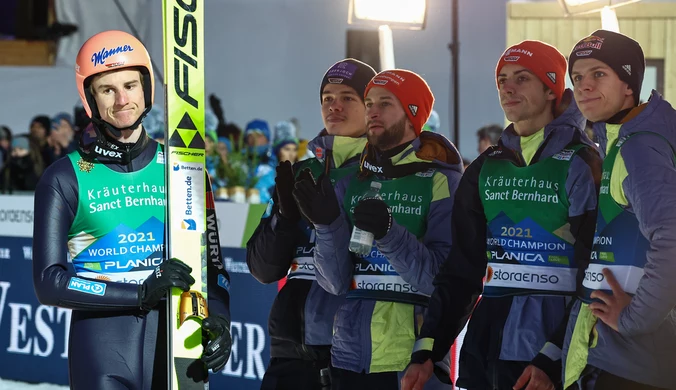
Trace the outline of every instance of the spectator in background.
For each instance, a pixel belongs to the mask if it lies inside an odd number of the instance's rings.
[[[298,162],[298,143],[297,139],[286,139],[280,141],[280,144],[275,150],[276,155],[279,162],[285,161],[289,161],[292,163]]]
[[[49,117],[45,115],[38,115],[32,119],[29,130],[29,134],[37,144],[41,147],[46,144],[47,140],[51,127],[51,121]]]
[[[52,121],[47,115],[37,115],[31,122],[29,133],[29,137],[37,146],[41,156],[43,164],[46,166],[52,161],[52,152],[48,142],[49,134],[52,128]]]
[[[218,137],[218,143],[216,147],[217,152],[219,156],[219,160],[223,163],[227,163],[228,159],[228,155],[232,150],[232,144],[231,140],[225,137]]]
[[[279,162],[289,161],[292,164],[298,161],[298,140],[296,137],[296,128],[290,121],[280,121],[275,125],[274,132],[274,141],[272,149],[272,154],[268,165],[271,170],[266,170],[258,169],[261,174],[255,187],[259,189],[262,203],[267,203],[274,192],[275,184],[276,168]]]
[[[308,145],[310,141],[306,139],[299,139],[298,148],[298,160],[301,161],[308,159],[315,158],[315,157],[314,153],[310,150],[309,151]]]
[[[251,168],[249,182],[247,187],[252,187],[258,189],[261,203],[267,203],[271,197],[270,189],[274,184],[274,179],[276,160],[270,153],[270,130],[267,122],[259,119],[254,119],[247,124],[244,133],[246,145],[249,149],[251,161],[249,163]],[[255,181],[255,185],[251,186],[249,184]]]
[[[219,125],[219,119],[210,108],[205,109],[205,148],[206,156],[205,163],[207,172],[211,179],[212,185],[212,190],[216,193],[217,189],[223,186],[224,182],[223,180],[218,178],[219,174],[218,174],[220,163],[220,157],[217,146],[218,144],[218,137],[217,133]]]
[[[13,138],[12,143],[11,157],[10,157],[7,169],[8,172],[6,177],[8,178],[7,187],[10,193],[14,191],[34,191],[38,181],[45,167],[40,148],[37,144],[30,136],[21,135]]]
[[[56,115],[51,122],[51,130],[47,139],[47,142],[50,148],[49,164],[75,150],[77,146],[74,137],[75,133],[72,124],[72,120],[70,114],[63,112]]]
[[[91,121],[84,108],[80,100],[79,99],[74,107],[73,114],[73,128],[75,132],[83,130],[87,127]]]
[[[292,122],[282,121],[275,125],[275,133],[273,147],[273,155],[278,162],[289,161],[293,164],[298,160],[298,146],[299,142],[296,136],[297,132],[295,127]]]
[[[216,174],[216,170],[219,164],[220,160],[216,145],[217,145],[217,135],[215,131],[211,131],[207,130],[205,133],[205,154],[206,152],[205,165],[206,169],[211,178],[213,184]]]
[[[36,144],[40,152],[42,161],[46,168],[52,160],[52,152],[48,140],[51,129],[51,119],[45,115],[38,115],[32,119],[29,131],[29,136]]]
[[[215,148],[218,156],[218,163],[216,169],[216,175],[212,179],[212,185],[214,190],[218,195],[218,189],[223,188],[227,188],[228,184],[227,176],[226,171],[226,167],[228,163],[228,156],[231,151],[232,153],[232,144],[231,140],[225,137],[217,137],[217,143]]]
[[[5,152],[9,152],[11,148],[12,134],[12,132],[10,128],[6,126],[0,126],[0,149],[4,151]]]
[[[11,130],[6,126],[0,126],[0,189],[4,190],[6,188],[5,184],[7,181],[5,177],[6,168],[9,161],[11,149],[12,135]]]
[[[503,131],[502,127],[496,124],[485,126],[477,130],[478,144],[478,153],[481,154],[489,147],[492,145],[497,145],[499,139]]]
[[[247,146],[255,150],[256,154],[260,156],[268,152],[270,140],[270,131],[268,123],[265,120],[255,119],[246,124],[245,133],[244,133]]]
[[[218,134],[219,138],[223,137],[229,140],[232,140],[237,145],[242,134],[242,129],[234,123],[229,123],[221,127],[219,123],[219,130]],[[232,150],[232,147],[229,149]]]
[[[237,146],[239,141],[242,131],[236,124],[226,121],[225,114],[220,99],[212,93],[209,97],[209,106],[217,121],[216,131],[219,139],[222,137],[233,141]]]
[[[434,110],[430,113],[430,117],[426,123],[423,127],[423,131],[430,131],[436,133],[438,133],[440,128],[440,118],[438,113]]]
[[[301,131],[301,127],[299,119],[295,117],[293,117],[287,122],[289,122],[294,126],[297,136]]]
[[[164,144],[165,129],[165,125],[164,110],[160,107],[154,105],[147,115],[143,121],[143,128],[147,133],[149,137],[155,140],[159,143]]]

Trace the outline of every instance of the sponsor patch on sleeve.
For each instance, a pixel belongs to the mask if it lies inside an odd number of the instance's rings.
[[[106,284],[104,283],[87,280],[75,277],[72,277],[69,282],[68,289],[84,293],[89,294],[100,296],[104,296],[106,288]]]
[[[575,152],[575,150],[569,149],[565,149],[552,156],[552,158],[559,160],[565,161],[569,161],[571,159]]]
[[[230,288],[230,283],[224,275],[218,275],[217,285],[229,292]]]

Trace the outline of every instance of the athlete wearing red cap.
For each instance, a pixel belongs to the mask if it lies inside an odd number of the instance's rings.
[[[428,119],[434,102],[433,94],[425,81],[414,72],[399,69],[380,72],[370,81],[365,91],[367,145],[362,153],[359,171],[346,176],[336,183],[334,192],[328,177],[320,177],[317,186],[311,178],[296,183],[294,194],[301,212],[316,228],[316,239],[314,257],[317,281],[322,288],[334,295],[346,295],[335,316],[331,353],[331,370],[332,388],[341,390],[376,389],[398,389],[399,377],[406,366],[424,310],[433,289],[432,280],[451,248],[450,223],[454,192],[463,170],[461,157],[453,144],[441,135],[421,130]],[[348,250],[352,226],[373,234],[374,240],[365,244],[371,248],[367,255],[356,255]],[[364,193],[372,186],[380,187],[380,198],[364,198]],[[440,389],[451,387],[438,381],[430,383],[428,389]]]
[[[43,175],[36,188],[33,255],[33,278],[36,295],[42,304],[72,309],[69,345],[69,375],[71,389],[166,389],[166,305],[160,302],[171,286],[187,290],[195,281],[190,275],[191,269],[179,260],[164,261],[165,175],[163,147],[148,137],[141,123],[153,105],[154,83],[150,58],[143,44],[131,35],[120,31],[106,31],[91,37],[82,47],[76,59],[76,82],[83,105],[93,124],[79,134],[78,150],[52,164]],[[209,284],[208,301],[210,315],[202,324],[205,337],[209,338],[202,359],[208,368],[219,371],[225,364],[230,353],[228,276],[220,262],[219,246],[216,242],[209,252],[215,253],[207,267]],[[207,184],[207,218],[214,213],[211,186]],[[209,231],[217,236],[216,226]]]
[[[468,168],[458,187],[452,217],[453,249],[434,281],[435,288],[402,385],[403,390],[420,389],[431,376],[472,313],[460,355],[458,386],[470,390],[503,389],[551,390],[561,386],[561,351],[567,315],[567,304],[580,286],[582,279],[577,277],[579,263],[587,261],[593,235],[597,191],[600,178],[600,160],[591,142],[583,132],[585,121],[572,99],[572,91],[564,91],[566,60],[554,47],[538,41],[525,41],[507,49],[499,59],[496,69],[496,80],[501,104],[506,116],[512,123],[503,132],[497,146],[488,147]],[[480,293],[483,298],[474,309]]]

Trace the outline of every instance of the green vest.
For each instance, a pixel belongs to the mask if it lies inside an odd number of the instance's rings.
[[[638,221],[634,214],[615,202],[610,192],[610,185],[613,168],[621,147],[629,139],[640,132],[631,135],[619,138],[610,149],[603,163],[601,184],[599,197],[596,229],[590,262],[585,274],[583,285],[582,300],[587,303],[591,302],[590,294],[595,290],[604,290],[609,293],[611,290],[602,273],[602,268],[609,268],[626,293],[634,294],[638,288],[638,284],[644,273],[643,269],[646,263],[646,253],[650,248],[650,244],[640,231]],[[649,134],[661,136],[655,133],[643,132]]]
[[[573,157],[584,145],[575,145],[532,165],[518,166],[511,161],[490,156],[486,160],[480,172],[479,185],[480,195],[487,221],[487,251],[488,265],[483,296],[492,297],[512,295],[545,294],[573,295],[576,290],[576,266],[574,256],[574,238],[571,234],[568,219],[569,204],[565,186],[570,164]]]
[[[301,219],[299,226],[303,233],[303,240],[299,242],[296,247],[293,259],[290,267],[287,273],[287,280],[295,279],[316,280],[314,260],[313,258],[316,239],[315,231],[312,225]],[[309,169],[316,181],[324,171],[324,163],[315,158],[306,161],[296,173],[297,176],[303,169]],[[330,170],[329,176],[333,185],[338,181],[347,175],[358,171],[358,165],[348,166],[349,167],[334,168]]]
[[[344,199],[344,208],[352,225],[354,208],[370,188],[371,182],[376,181],[381,183],[380,197],[389,206],[394,220],[421,240],[425,234],[427,226],[427,216],[433,196],[433,177],[436,171],[434,168],[423,172],[395,179],[383,180],[376,179],[366,180],[359,180],[356,175],[351,179],[346,191]],[[404,281],[387,259],[378,249],[374,241],[371,253],[364,257],[352,254],[354,265],[353,278],[347,298],[363,298],[422,305],[427,305],[429,297],[418,290],[408,282]]]
[[[90,278],[119,282],[140,284],[164,258],[165,182],[164,155],[159,145],[155,157],[145,168],[135,172],[127,173],[115,172],[103,164],[97,163],[89,164],[82,161],[78,151],[69,154],[76,176],[78,187],[78,206],[75,218],[68,235],[68,249],[75,269],[78,275]],[[190,229],[189,224],[184,222],[185,228]]]

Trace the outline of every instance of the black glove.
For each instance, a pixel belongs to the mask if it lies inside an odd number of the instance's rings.
[[[194,278],[190,275],[192,269],[184,263],[177,259],[169,259],[160,264],[153,272],[143,283],[140,287],[140,307],[145,310],[150,310],[154,308],[171,287],[177,287],[187,292],[195,282]]]
[[[314,225],[328,225],[335,221],[340,215],[340,208],[332,185],[330,179],[327,175],[321,175],[317,184],[308,170],[303,170],[299,176],[299,180],[295,184],[295,188],[293,194],[302,215]]]
[[[360,229],[373,233],[375,239],[377,240],[383,238],[389,231],[392,225],[392,218],[391,211],[385,202],[379,199],[372,198],[361,200],[354,210],[353,219],[354,217],[354,225]]]
[[[225,318],[219,315],[214,315],[204,319],[202,323],[203,336],[209,340],[202,354],[202,358],[208,369],[212,369],[215,372],[222,370],[229,358],[231,350],[232,341],[230,331],[230,322]]]
[[[283,161],[276,167],[275,190],[277,197],[279,213],[289,221],[296,222],[300,219],[300,212],[293,196],[293,193],[295,181],[292,163],[288,161]]]

